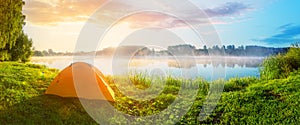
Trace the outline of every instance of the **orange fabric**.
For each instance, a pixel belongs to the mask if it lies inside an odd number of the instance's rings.
[[[88,99],[103,100],[114,101],[114,93],[112,89],[110,87],[105,81],[104,75],[96,68],[86,63],[80,62],[73,64],[66,68],[62,71],[59,74],[52,82],[46,91],[45,94],[49,94],[56,95],[63,97],[76,97]]]

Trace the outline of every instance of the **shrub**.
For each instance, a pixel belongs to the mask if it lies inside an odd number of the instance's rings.
[[[292,71],[297,70],[300,68],[300,43],[293,45],[292,46],[286,54],[279,54],[275,56],[272,56],[264,60],[261,71],[261,78],[264,79],[272,79],[287,78]]]

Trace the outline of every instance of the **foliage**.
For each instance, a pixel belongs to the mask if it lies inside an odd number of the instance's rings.
[[[8,46],[8,48],[13,48],[11,47],[15,44],[15,40],[19,37],[18,36],[22,29],[23,22],[25,18],[22,13],[22,7],[24,3],[22,0],[1,0],[0,5],[0,22],[1,26],[0,31],[0,49],[2,49]]]
[[[203,46],[203,49],[199,48],[199,49],[194,46],[187,44],[183,44],[185,45],[181,45],[169,46],[168,45],[167,50],[161,49],[163,50],[157,50],[145,47],[141,48],[137,48],[133,46],[123,46],[120,48],[108,47],[110,48],[105,48],[102,50],[96,51],[96,55],[99,56],[112,56],[115,52],[117,49],[121,57],[122,56],[154,56],[152,55],[159,56],[170,56],[174,55],[189,56],[213,56],[211,55],[218,56],[240,56],[261,57],[266,57],[271,55],[275,55],[279,53],[286,53],[288,49],[287,47],[283,48],[277,48],[258,46],[240,46],[236,47],[233,45],[218,47],[220,46],[216,45],[210,48],[206,46]],[[92,52],[77,52],[73,53],[67,52],[57,52],[51,51],[51,49],[47,50],[42,50],[44,51],[35,50],[34,52],[34,56],[71,56],[76,55],[81,56],[88,55]]]
[[[207,82],[200,78],[189,80],[169,77],[156,79],[139,73],[138,76],[130,76],[129,79],[119,76],[107,76],[107,81],[116,93],[116,102],[112,105],[118,110],[127,114],[138,116],[147,116],[158,113],[167,108],[173,108],[172,114],[163,114],[168,119],[159,118],[154,120],[160,123],[172,124],[170,119],[176,119],[180,120],[177,124],[295,124],[299,123],[300,115],[299,99],[300,93],[300,70],[292,72],[287,78],[272,80],[268,80],[253,78],[234,78],[225,82],[224,91],[220,100],[214,111],[203,121],[199,121],[198,116],[209,93],[209,88],[217,82]],[[96,124],[96,122],[86,113],[79,100],[74,98],[62,98],[57,96],[43,95],[49,84],[58,73],[56,69],[49,69],[44,66],[32,64],[25,64],[6,62],[0,64],[0,122],[4,124]],[[129,81],[133,82],[134,86],[140,89],[160,89],[158,85],[162,82],[166,83],[159,95],[154,99],[144,101],[131,99],[125,96],[122,91],[118,89],[118,85],[124,86],[126,91],[134,90],[128,86]],[[186,87],[193,86],[199,86],[196,96],[196,100],[181,101],[176,105],[169,107],[172,102],[176,99],[182,100],[179,92],[182,86]],[[140,119],[132,120],[122,116],[116,116],[109,120],[110,124],[132,124],[145,123],[152,124]],[[178,115],[180,108],[188,103],[192,103],[192,106],[184,116]]]
[[[28,62],[30,57],[31,57],[32,53],[32,40],[28,38],[28,36],[23,32],[22,31],[16,42],[15,46],[13,46],[9,52],[11,55],[11,60],[13,61],[17,61]]]
[[[26,3],[22,0],[1,0],[0,3],[0,25],[1,23],[0,32],[0,61],[17,61],[21,60],[22,62],[26,62],[32,54],[31,55],[31,50],[32,42],[28,37],[22,30],[22,28],[25,24],[24,19],[26,18],[25,17],[22,13],[22,6]]]
[[[300,51],[299,44],[294,44],[289,50],[286,54],[277,54],[279,55],[269,57],[263,62],[261,72],[261,78],[266,79],[272,79],[287,78],[291,72],[300,68]]]
[[[55,52],[51,49],[47,49],[49,50],[38,51],[40,50],[34,50],[33,52],[33,56],[39,56],[37,57],[48,56],[72,56],[76,54],[80,55],[84,55],[84,52],[73,53],[69,52]],[[86,53],[88,53],[87,51]]]
[[[289,50],[289,51],[286,55],[286,56],[293,57],[296,62],[297,62],[297,63],[299,67],[300,61],[300,42],[298,43],[292,44],[292,46]]]

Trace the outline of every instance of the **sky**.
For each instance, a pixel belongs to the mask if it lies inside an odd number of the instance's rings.
[[[241,1],[233,0],[220,0],[216,1],[206,0],[186,0],[198,8],[186,6],[182,3],[171,3],[175,1],[158,0],[152,3],[147,3],[146,1],[120,0],[112,0],[114,4],[108,7],[109,0],[25,0],[25,6],[22,11],[26,16],[26,23],[24,30],[33,41],[34,50],[46,50],[51,49],[58,52],[73,52],[75,48],[82,45],[82,50],[87,51],[91,51],[93,44],[89,44],[89,37],[96,37],[92,35],[85,37],[87,42],[78,44],[78,38],[81,38],[82,29],[92,22],[93,26],[101,28],[109,26],[109,29],[101,29],[106,31],[104,34],[99,41],[99,45],[95,48],[100,49],[108,47],[114,47],[122,45],[137,45],[158,46],[164,48],[170,45],[185,43],[194,45],[199,48],[205,44],[213,44],[218,40],[222,43],[215,43],[218,45],[257,45],[271,47],[287,47],[296,42],[300,42],[300,0],[245,0]],[[166,11],[151,11],[135,13],[128,13],[125,17],[117,18],[116,17],[137,8],[149,9],[152,6]],[[203,39],[206,35],[214,38]],[[200,29],[200,32],[195,32],[195,30]],[[105,8],[105,11],[98,11]],[[165,13],[167,12],[175,12],[173,13]]]

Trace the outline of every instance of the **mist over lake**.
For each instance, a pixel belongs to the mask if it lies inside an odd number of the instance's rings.
[[[106,75],[126,75],[129,73],[143,73],[149,75],[166,76],[170,76],[168,75],[179,77],[192,78],[201,77],[207,80],[213,80],[221,78],[229,79],[235,77],[249,77],[247,76],[259,77],[259,66],[263,61],[264,57],[224,57],[220,56],[212,57],[207,56],[191,57],[175,57],[177,58],[169,57],[133,57],[123,58],[103,57],[99,56],[95,57],[87,57],[83,56],[78,58],[71,56],[50,56],[48,57],[32,57],[31,62],[37,64],[42,64],[52,68],[56,68],[62,70],[74,62],[83,61],[92,64],[96,67]],[[218,78],[214,76],[219,75]]]

